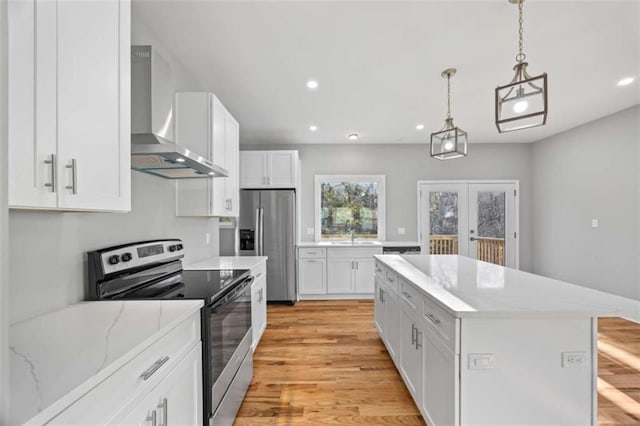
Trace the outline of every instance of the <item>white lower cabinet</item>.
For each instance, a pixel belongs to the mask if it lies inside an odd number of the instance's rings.
[[[422,404],[423,361],[423,337],[417,321],[404,310],[401,312],[400,351],[400,369],[403,375],[405,382],[418,406]]]
[[[374,319],[376,327],[379,333],[383,333],[383,330],[385,326],[385,311],[384,302],[385,292],[384,287],[380,278],[376,274],[375,281],[375,287],[374,310]]]
[[[385,317],[385,326],[383,330],[388,349],[393,359],[398,364],[400,359],[401,331],[401,311],[399,301],[396,295],[391,291],[386,291],[384,295]]]
[[[422,405],[429,418],[427,420],[429,424],[438,425],[453,425],[458,424],[457,395],[458,371],[459,357],[444,344],[431,331],[426,331],[423,338],[424,356],[424,373],[422,387]]]
[[[255,350],[267,326],[266,285],[266,273],[259,271],[254,276],[256,277],[252,285],[251,307],[252,311],[252,349]]]
[[[300,259],[298,263],[299,285],[299,292],[302,294],[326,294],[327,292],[326,259]]]
[[[108,423],[123,425],[139,425],[143,426],[154,425],[168,425],[169,423],[177,425],[202,425],[202,365],[201,344],[197,345],[153,390],[134,408],[128,411],[122,420],[118,419],[119,415]]]
[[[374,272],[375,264],[373,256],[382,252],[381,248],[364,248],[347,245],[343,247],[318,248],[304,247],[298,248],[298,282],[300,299],[317,299],[354,298],[371,297],[375,294]]]

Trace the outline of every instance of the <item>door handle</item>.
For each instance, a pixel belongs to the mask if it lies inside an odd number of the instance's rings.
[[[50,159],[45,160],[44,163],[47,164],[51,164],[51,182],[49,183],[45,183],[44,187],[49,187],[51,188],[51,192],[56,192],[56,156],[55,154],[51,154]]]
[[[66,168],[70,168],[72,176],[71,174],[72,181],[71,185],[66,186],[66,189],[70,189],[72,192],[72,194],[77,194],[77,160],[75,159],[71,159],[71,164],[65,166]]]
[[[158,406],[159,409],[162,409],[162,421],[159,426],[168,426],[168,400],[169,399],[165,398],[163,400]]]
[[[478,239],[474,237],[470,237],[470,241],[473,241],[471,242],[476,241],[478,240]]]

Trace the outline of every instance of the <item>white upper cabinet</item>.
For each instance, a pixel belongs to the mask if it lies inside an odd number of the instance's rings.
[[[240,151],[240,169],[241,173],[240,188],[295,188],[297,183],[299,162],[298,151]]]
[[[130,0],[107,0],[99,2],[34,0],[16,0],[8,3],[9,19],[9,201],[10,207],[92,211],[130,211]]]
[[[181,216],[214,216],[225,217],[238,216],[239,182],[238,172],[239,124],[214,94],[202,92],[177,93],[175,97],[175,138],[177,143],[198,153],[206,155],[208,160],[228,170],[228,177],[205,179],[184,179],[176,181],[176,215]]]

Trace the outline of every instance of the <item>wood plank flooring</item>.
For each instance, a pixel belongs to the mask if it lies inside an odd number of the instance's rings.
[[[380,340],[373,324],[373,301],[304,301],[291,306],[268,305],[268,326],[254,355],[254,378],[234,425],[239,426],[262,425],[424,425],[422,418],[384,346]],[[604,425],[640,425],[640,326],[620,319],[601,319],[599,329],[600,352],[599,357],[599,424]]]

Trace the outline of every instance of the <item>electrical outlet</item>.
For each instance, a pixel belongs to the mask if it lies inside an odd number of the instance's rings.
[[[482,369],[493,369],[495,366],[495,355],[490,353],[472,353],[468,355],[469,365],[469,369],[475,370]]]
[[[307,235],[314,235],[314,229],[313,227],[309,227],[305,229],[307,230],[306,231]]]
[[[580,367],[584,366],[588,364],[588,356],[586,352],[562,352],[562,364],[563,368],[569,368]]]
[[[398,235],[405,235],[406,231],[404,227],[400,227],[399,229],[398,227]]]
[[[598,219],[592,219],[591,223],[591,227],[594,229],[598,228],[599,227],[599,223]]]
[[[205,235],[205,241],[206,245],[210,245],[210,235],[211,234],[207,233]]]

